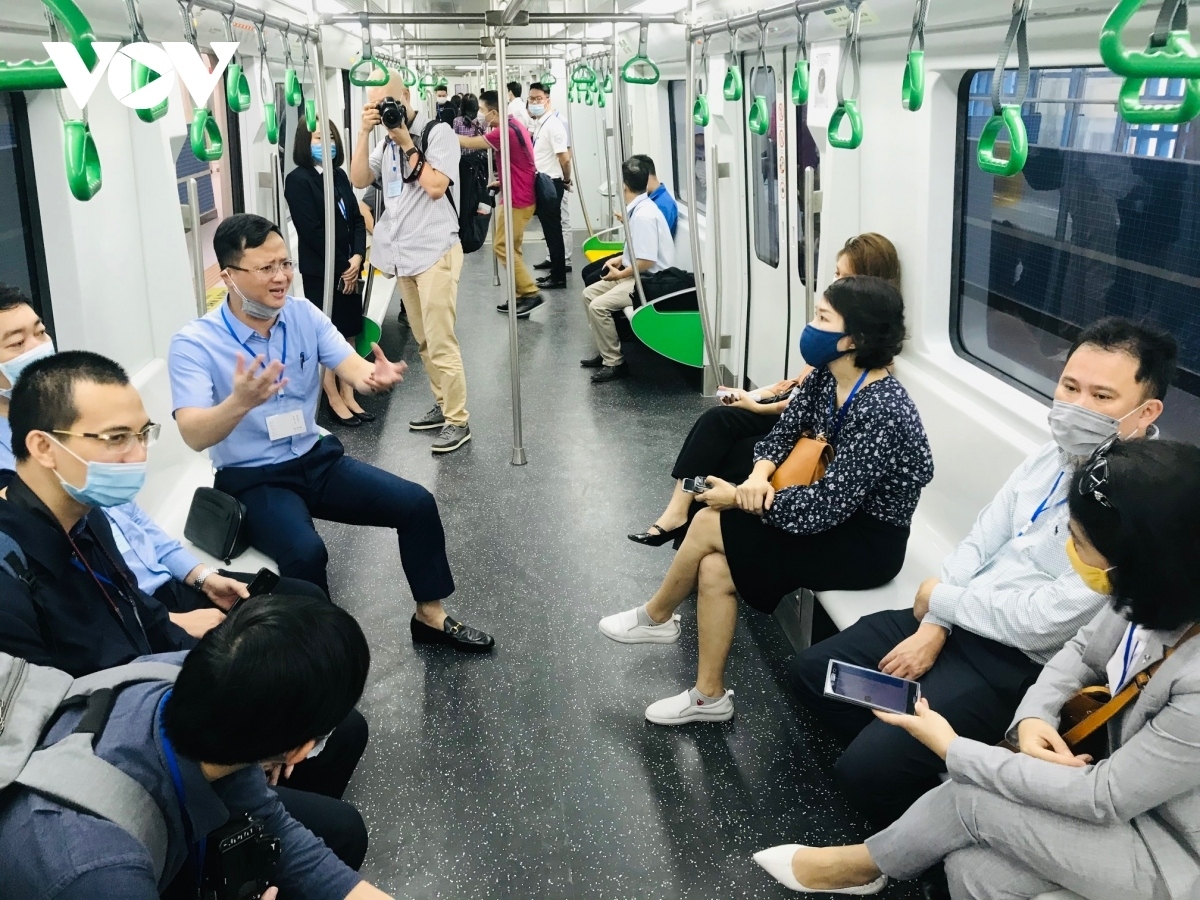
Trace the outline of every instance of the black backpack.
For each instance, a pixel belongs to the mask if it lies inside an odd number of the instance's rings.
[[[481,248],[487,240],[490,226],[492,201],[488,191],[487,155],[483,153],[463,152],[461,156],[458,184],[460,194],[458,204],[455,203],[452,191],[448,189],[446,194],[459,220],[459,235],[464,253],[471,253]],[[436,127],[448,124],[437,119],[427,123],[422,132],[421,147],[423,153],[427,150],[431,131]],[[487,214],[479,211],[481,204],[489,206]],[[451,187],[455,183],[452,178]]]

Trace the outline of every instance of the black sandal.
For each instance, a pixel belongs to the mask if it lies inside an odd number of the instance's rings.
[[[661,526],[654,524],[645,532],[636,534],[629,534],[628,538],[634,542],[645,546],[658,547],[683,537],[687,530],[689,522],[669,531],[665,531]]]

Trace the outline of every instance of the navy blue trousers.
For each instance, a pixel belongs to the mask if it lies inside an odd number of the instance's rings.
[[[277,561],[281,575],[304,580],[321,587],[331,599],[327,578],[328,552],[313,523],[313,518],[354,525],[394,528],[397,532],[401,561],[416,603],[432,602],[444,599],[454,592],[454,584],[446,554],[444,533],[435,498],[424,487],[345,455],[343,445],[336,437],[326,436],[306,455],[283,463],[259,467],[227,467],[217,472],[214,487],[239,499],[247,507],[247,525],[250,544]]]

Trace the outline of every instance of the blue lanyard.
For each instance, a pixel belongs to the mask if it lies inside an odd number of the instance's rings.
[[[1060,471],[1052,487],[1047,495],[1041,502],[1033,513],[1029,523],[1022,530],[1018,532],[1018,537],[1023,536],[1026,530],[1037,521],[1038,518],[1049,508],[1056,508],[1068,502],[1067,497],[1048,507],[1049,502],[1054,495],[1064,475],[1064,471]]]
[[[176,756],[163,724],[163,714],[167,700],[172,695],[172,690],[168,689],[161,699],[157,711],[161,741],[165,758],[180,807],[180,815],[188,848],[188,859],[194,866],[197,888],[201,883],[205,860],[207,835],[196,842],[186,803],[186,794],[181,773]]]
[[[835,413],[834,409],[837,390],[835,381],[833,392],[830,397],[829,408],[829,419],[832,424],[829,433],[830,439],[834,438],[839,431],[847,415],[852,402],[870,371],[864,371],[851,390],[846,400],[838,411],[835,420]]]
[[[1128,627],[1123,656],[1123,664],[1121,677],[1119,683],[1113,687],[1114,692],[1119,691],[1125,685],[1128,673],[1133,660],[1133,642],[1135,627],[1132,622]]]
[[[241,345],[249,355],[247,362],[252,361],[258,354],[253,351],[246,342],[239,340],[228,319],[225,307],[221,307],[221,315],[228,332],[233,339]],[[279,317],[276,322],[283,332],[283,350],[280,362],[286,366],[288,340],[286,323]],[[270,359],[270,341],[268,337],[266,350],[264,354],[269,365]],[[281,372],[280,378],[284,377]]]

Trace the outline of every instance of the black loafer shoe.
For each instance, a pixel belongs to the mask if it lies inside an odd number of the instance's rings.
[[[604,383],[629,376],[629,368],[627,363],[623,362],[613,368],[607,365],[601,366],[597,372],[591,376],[591,382],[595,384]]]
[[[603,361],[602,356],[598,355],[591,358],[580,360],[580,366],[584,368],[601,368],[603,365]]]
[[[530,296],[519,298],[516,311],[516,317],[519,319],[527,318],[531,312],[545,304],[544,298],[539,294],[535,294]]]
[[[363,423],[370,423],[376,421],[376,415],[365,411],[361,412],[354,412],[353,415]]]
[[[488,652],[494,645],[494,637],[479,630],[462,624],[447,615],[442,631],[435,629],[418,620],[414,614],[410,622],[411,635],[414,643],[438,644],[450,646],[457,650],[468,652]]]
[[[548,277],[537,279],[537,284],[540,289],[565,289],[568,285],[566,279],[554,280]]]
[[[536,270],[548,270],[552,268],[552,263],[550,259],[546,259],[534,265],[533,268]]]

